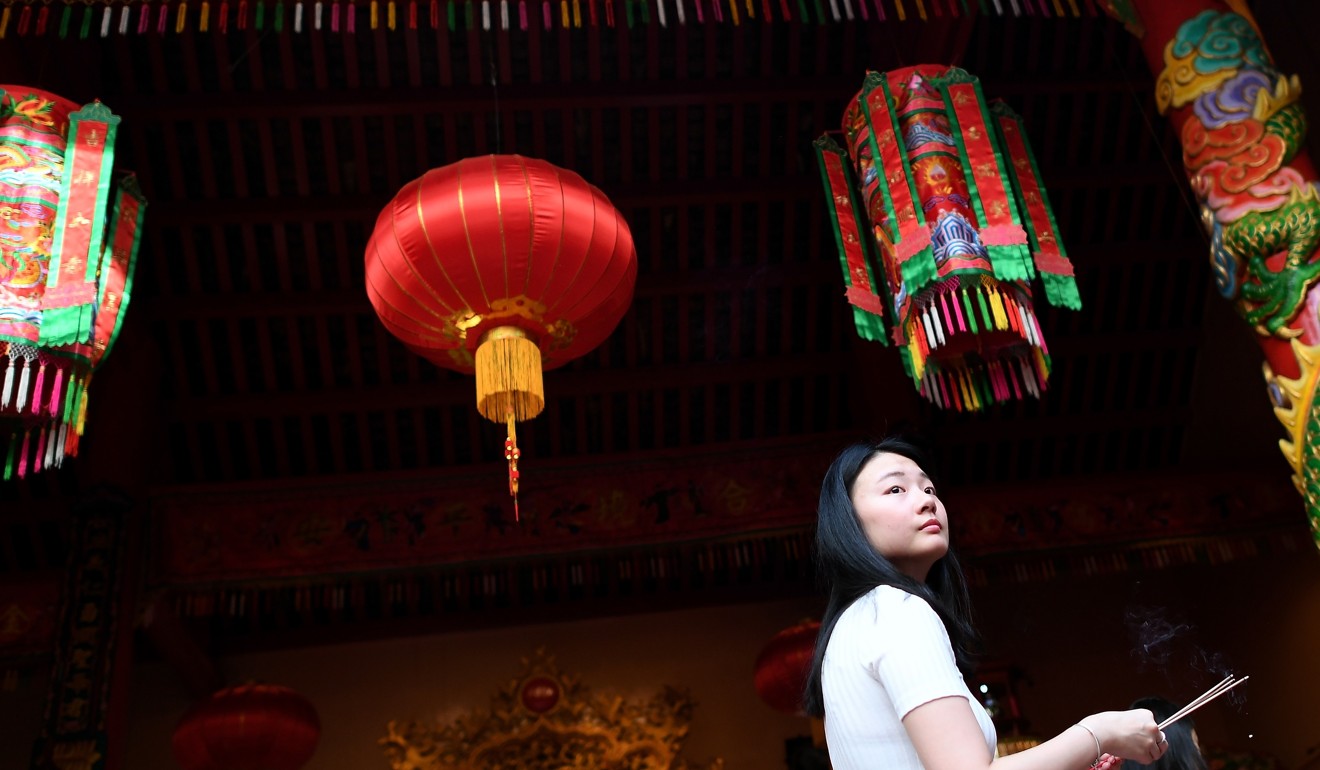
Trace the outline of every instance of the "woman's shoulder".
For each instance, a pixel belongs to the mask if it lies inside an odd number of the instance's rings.
[[[851,640],[844,647],[861,644],[868,655],[879,649],[887,649],[916,634],[921,638],[931,638],[943,632],[943,626],[936,612],[923,598],[892,586],[879,586],[865,594],[850,605],[839,618],[831,642],[831,650],[835,647],[834,637]]]
[[[846,611],[850,613],[868,610],[878,613],[935,614],[925,599],[896,587],[888,585],[880,585],[872,589],[857,600]]]

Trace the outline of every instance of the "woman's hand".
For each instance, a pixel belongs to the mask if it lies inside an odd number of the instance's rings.
[[[1123,759],[1129,759],[1144,764],[1154,762],[1167,750],[1168,744],[1153,717],[1152,712],[1146,709],[1104,712],[1087,717],[1080,722],[1094,732],[1099,740],[1101,752]]]
[[[1099,761],[1093,766],[1094,770],[1112,770],[1119,767],[1124,760],[1121,758],[1107,753],[1102,755]]]

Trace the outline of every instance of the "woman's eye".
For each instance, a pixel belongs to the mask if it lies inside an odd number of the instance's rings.
[[[891,486],[887,491],[887,493],[892,494],[899,494],[904,490],[899,486]]]
[[[928,494],[933,496],[936,495],[936,491],[933,486],[927,486],[924,491]]]

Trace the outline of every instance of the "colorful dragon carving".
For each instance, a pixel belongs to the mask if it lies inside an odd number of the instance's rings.
[[[1312,167],[1302,148],[1307,128],[1298,78],[1277,71],[1248,10],[1242,2],[1139,0],[1106,0],[1107,10],[1142,39],[1146,56],[1157,76],[1155,97],[1160,112],[1170,118],[1182,141],[1184,166],[1211,240],[1211,260],[1217,289],[1256,331],[1266,352],[1265,376],[1275,411],[1288,433],[1279,443],[1293,470],[1293,481],[1304,496],[1314,535],[1320,545],[1320,403],[1317,399],[1317,379],[1320,374],[1320,292],[1314,287],[1320,275],[1320,200]]]

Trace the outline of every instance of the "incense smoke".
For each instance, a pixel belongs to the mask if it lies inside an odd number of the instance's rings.
[[[1224,654],[1207,650],[1195,642],[1196,627],[1185,619],[1174,615],[1164,607],[1132,606],[1125,614],[1125,620],[1132,646],[1132,656],[1138,661],[1138,670],[1153,668],[1162,672],[1169,682],[1173,692],[1195,691],[1235,673],[1230,662]],[[1243,703],[1244,693],[1234,689],[1223,698],[1238,707]]]

